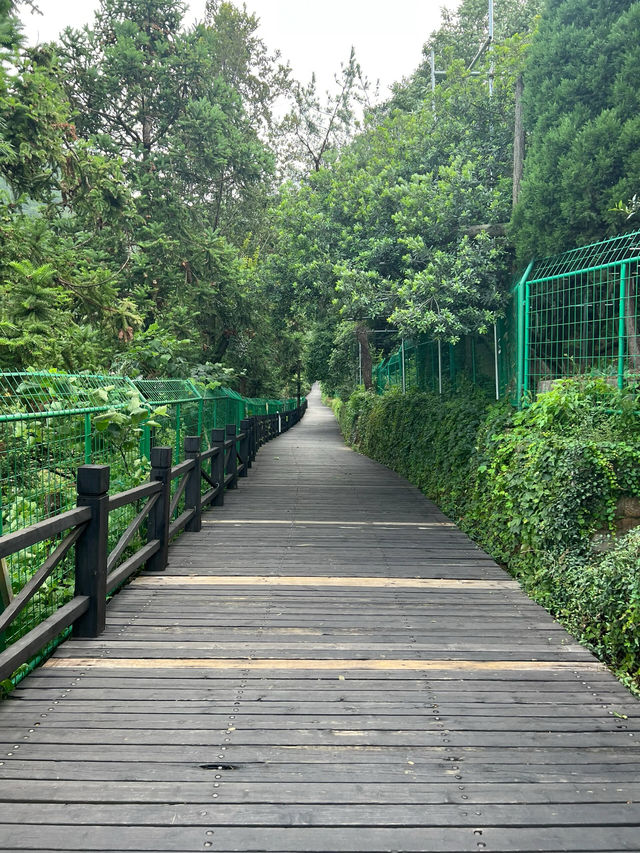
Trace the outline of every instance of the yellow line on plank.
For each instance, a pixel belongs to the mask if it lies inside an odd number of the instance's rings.
[[[202,525],[223,525],[227,524],[240,525],[315,525],[350,526],[364,526],[432,528],[447,527],[454,528],[455,524],[451,522],[408,522],[382,521],[370,522],[364,521],[322,520],[305,520],[295,519],[283,520],[229,519],[203,520]]]
[[[363,670],[387,671],[394,670],[417,671],[485,671],[489,670],[510,671],[538,671],[573,670],[606,671],[606,667],[598,662],[540,661],[508,661],[436,660],[375,659],[363,660],[337,659],[300,659],[236,658],[232,659],[116,658],[107,659],[82,657],[74,658],[53,657],[44,664],[45,668],[160,669],[191,669],[195,668],[225,670],[324,670],[328,671]]]
[[[458,579],[406,578],[320,576],[240,576],[198,575],[180,576],[170,575],[168,576],[141,576],[131,583],[136,586],[164,586],[168,587],[183,586],[292,586],[319,587],[398,588],[435,589],[519,589],[519,585],[516,581],[508,579],[503,581],[489,580]]]

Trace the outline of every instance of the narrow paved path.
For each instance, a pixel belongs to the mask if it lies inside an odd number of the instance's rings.
[[[0,707],[0,772],[2,780],[1,850],[361,852],[398,851],[640,851],[639,704],[500,569],[405,480],[345,447],[333,418],[314,393],[304,423],[262,449],[248,479],[205,519],[202,533],[183,535],[171,549],[167,573],[138,578],[109,604],[107,631],[98,641],[68,641]]]

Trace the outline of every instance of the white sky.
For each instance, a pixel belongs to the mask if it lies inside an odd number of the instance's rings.
[[[271,50],[279,49],[284,59],[291,63],[295,77],[306,83],[316,71],[321,92],[332,86],[333,75],[346,60],[353,44],[364,73],[372,82],[380,79],[380,94],[383,99],[388,93],[388,86],[411,73],[421,61],[421,48],[431,31],[439,25],[441,7],[455,8],[460,0],[321,0],[317,4],[306,0],[246,0],[247,8],[261,19],[261,36]],[[65,26],[79,27],[91,22],[99,0],[36,0],[43,16],[32,15],[26,8],[22,14],[29,43],[54,39]],[[190,0],[189,22],[202,16],[206,0]]]

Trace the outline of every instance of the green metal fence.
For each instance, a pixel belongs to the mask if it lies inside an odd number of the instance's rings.
[[[486,387],[488,391],[500,396],[505,395],[512,373],[513,354],[509,339],[509,331],[502,320],[485,335],[467,335],[455,344],[430,340],[425,337],[404,340],[400,347],[374,368],[373,383],[379,394],[390,388],[428,390],[441,393],[456,391],[466,382]]]
[[[155,413],[160,409],[167,412],[160,419],[160,426],[152,428],[143,425],[141,452],[148,459],[152,445],[170,445],[174,447],[174,465],[182,460],[184,439],[184,435],[195,435],[204,436],[203,425],[204,399],[191,381],[176,379],[136,379],[133,383],[147,403]]]
[[[634,232],[531,263],[518,282],[514,294],[517,311],[518,362],[517,367],[517,399],[524,402],[550,387],[555,380],[571,376],[602,376],[621,389],[640,382],[640,299],[638,290],[640,254],[640,232]]]
[[[130,488],[147,479],[151,446],[172,445],[177,463],[182,460],[185,435],[200,435],[204,447],[212,428],[236,424],[249,414],[295,408],[297,400],[250,400],[229,389],[219,388],[211,391],[187,380],[159,379],[134,381],[122,376],[77,375],[44,372],[0,373],[0,535],[12,532],[76,506],[76,469],[83,464],[110,464],[112,493]],[[73,596],[73,565],[66,558],[30,602],[21,619],[12,625],[11,634],[0,635],[0,649],[42,621]],[[45,543],[18,553],[0,566],[0,613],[6,604],[9,588],[15,593],[27,584],[53,543]],[[113,511],[110,524],[110,548],[115,544],[135,514],[135,505]],[[134,551],[139,542],[130,544]]]
[[[521,407],[541,392],[548,390],[557,379],[578,376],[602,376],[619,388],[640,385],[640,230],[539,260],[534,260],[516,279],[506,317],[485,335],[466,336],[455,345],[428,339],[408,340],[374,369],[374,385],[380,394],[389,387],[416,388],[444,393],[457,390],[463,377],[477,385],[492,386],[496,397],[508,396]]]

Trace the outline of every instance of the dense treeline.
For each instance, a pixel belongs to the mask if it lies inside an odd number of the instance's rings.
[[[371,330],[392,329],[408,337],[425,332],[430,338],[453,343],[469,333],[489,334],[495,319],[504,316],[513,274],[532,258],[608,236],[636,223],[624,217],[633,212],[638,184],[640,64],[637,60],[640,6],[637,2],[604,3],[580,0],[495,0],[495,41],[487,45],[487,0],[463,0],[456,14],[444,13],[441,27],[428,39],[424,53],[434,52],[438,77],[432,92],[430,61],[426,60],[409,79],[397,85],[392,98],[367,114],[366,129],[302,184],[286,187],[278,213],[278,251],[266,268],[282,304],[316,326],[312,370],[330,390],[348,393],[357,382],[357,338],[366,357],[361,377],[368,386],[368,345],[390,348],[398,338],[373,334]]]
[[[273,101],[288,85],[288,74],[256,36],[257,19],[228,3],[209,2],[203,22],[187,30],[183,26],[184,4],[175,0],[102,0],[92,27],[64,33],[60,44],[24,47],[15,10],[4,0],[0,7],[0,157],[2,206],[0,367],[4,369],[53,368],[76,371],[120,369],[151,375],[202,375],[235,374],[246,393],[280,392],[292,377],[292,358],[255,269],[267,235],[266,209],[275,192],[275,156],[270,140]]]
[[[637,60],[640,3],[579,0],[495,0],[495,38],[487,43],[487,0],[464,0],[427,39],[423,61],[384,104],[369,107],[369,88],[353,53],[337,75],[335,92],[323,100],[313,82],[302,86],[257,35],[258,19],[229,1],[209,0],[203,21],[185,28],[182,0],[101,0],[94,22],[82,31],[66,30],[58,44],[25,47],[14,2],[0,0],[0,193],[2,197],[0,264],[0,367],[117,370],[154,374],[232,375],[244,393],[291,392],[300,366],[332,390],[353,388],[359,341],[365,384],[377,350],[396,343],[391,330],[454,342],[467,333],[486,333],[504,312],[513,271],[531,256],[604,236],[625,226],[620,210],[633,214],[638,178],[640,64]],[[514,206],[522,164],[513,155],[527,141],[519,202]],[[273,105],[288,97],[289,113],[276,121]],[[432,50],[438,74],[433,92],[429,54]]]

